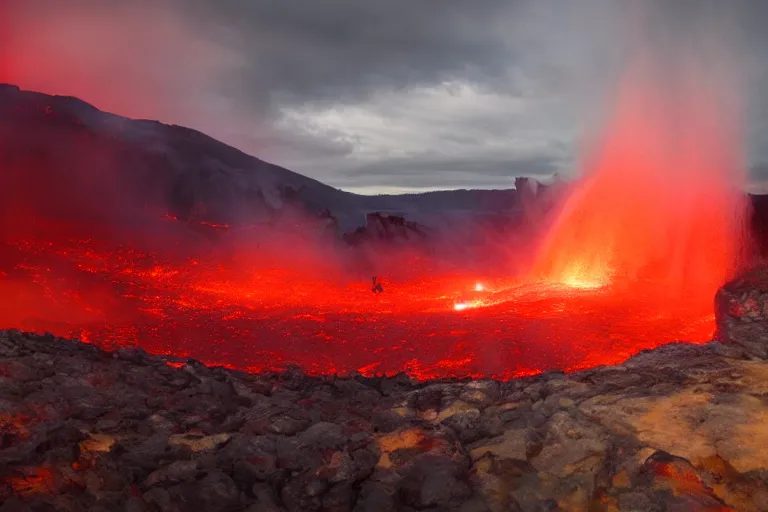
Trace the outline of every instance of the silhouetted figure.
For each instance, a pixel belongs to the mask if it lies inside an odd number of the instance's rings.
[[[381,284],[377,282],[377,276],[373,276],[372,281],[372,291],[374,294],[383,293],[383,288]]]

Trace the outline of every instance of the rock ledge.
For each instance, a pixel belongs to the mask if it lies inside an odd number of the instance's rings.
[[[58,510],[199,511],[396,511],[432,510],[468,512],[523,511],[768,510],[768,362],[748,360],[742,350],[717,343],[701,346],[676,344],[640,354],[621,365],[572,374],[550,373],[515,381],[453,381],[415,382],[402,375],[392,378],[311,378],[296,370],[255,375],[151,356],[138,349],[123,349],[111,354],[80,342],[3,330],[0,340],[0,511]]]

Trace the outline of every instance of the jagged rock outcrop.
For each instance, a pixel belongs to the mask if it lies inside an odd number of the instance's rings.
[[[716,317],[719,339],[740,348],[748,356],[764,359],[768,359],[768,266],[758,266],[723,286],[718,292],[715,299]]]
[[[563,182],[557,179],[550,185],[545,185],[536,180],[525,177],[517,177],[515,180],[516,199],[522,212],[524,218],[530,223],[538,225],[544,218],[560,200],[567,189],[567,185]]]
[[[58,510],[199,511],[395,511],[434,510],[462,512],[529,511],[768,511],[768,361],[748,361],[725,345],[670,345],[640,354],[621,365],[572,374],[550,373],[508,382],[481,380],[418,382],[401,375],[389,378],[311,378],[294,369],[279,373],[248,374],[172,358],[154,357],[132,347],[107,353],[94,346],[58,338],[0,331],[0,512]]]
[[[429,235],[427,228],[415,222],[406,220],[402,215],[391,214],[380,212],[374,212],[366,215],[366,221],[365,226],[359,227],[354,231],[343,235],[344,241],[353,246],[374,243],[401,244],[408,243],[418,243],[427,239]]]

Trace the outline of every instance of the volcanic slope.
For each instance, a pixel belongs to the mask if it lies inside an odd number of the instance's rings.
[[[0,85],[0,153],[2,200],[22,208],[32,202],[37,213],[44,204],[51,214],[70,216],[79,215],[93,218],[134,219],[146,214],[155,219],[159,209],[184,219],[202,204],[207,221],[234,224],[261,221],[267,213],[281,209],[287,200],[297,201],[313,216],[329,208],[343,230],[352,230],[365,222],[365,214],[374,211],[397,211],[419,220],[436,215],[509,211],[517,208],[515,189],[497,191],[465,190],[391,196],[363,196],[349,193],[251,156],[195,130],[148,120],[134,120],[103,112],[78,98],[49,95],[22,90],[12,85]]]
[[[198,205],[203,205],[208,221],[235,224],[261,220],[266,212],[283,207],[287,195],[298,200],[309,213],[316,214],[328,208],[337,219],[341,231],[352,230],[363,224],[367,213],[377,211],[403,212],[413,221],[439,223],[440,218],[455,216],[518,214],[521,207],[517,190],[457,190],[395,195],[364,196],[346,192],[244,153],[193,129],[147,120],[135,120],[101,111],[81,99],[22,90],[13,85],[0,83],[0,198],[17,212],[46,210],[67,217],[85,216],[98,219],[135,219],[145,214],[156,220],[158,210],[185,219]],[[768,196],[752,195],[755,213],[753,228],[760,233],[768,231]],[[764,244],[768,248],[768,233]]]

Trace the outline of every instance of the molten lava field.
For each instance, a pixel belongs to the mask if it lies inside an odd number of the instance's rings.
[[[737,121],[715,85],[688,71],[670,88],[665,65],[657,69],[641,60],[623,75],[603,126],[585,149],[579,178],[568,185],[548,211],[538,199],[513,205],[532,224],[518,233],[487,232],[490,250],[472,246],[454,226],[430,234],[428,247],[400,246],[385,236],[354,248],[342,243],[340,233],[318,235],[315,207],[296,205],[241,219],[236,231],[202,220],[193,207],[185,214],[186,226],[168,213],[168,206],[145,199],[138,204],[100,193],[90,177],[66,194],[69,176],[62,173],[47,201],[20,200],[36,187],[19,187],[34,177],[33,186],[47,175],[20,167],[8,178],[0,262],[0,326],[74,337],[109,348],[137,344],[148,351],[254,371],[282,369],[294,363],[310,374],[392,374],[404,371],[416,378],[469,377],[511,378],[554,369],[568,371],[621,362],[637,352],[675,341],[706,342],[714,333],[713,295],[749,258],[751,242],[746,229],[747,203],[743,188],[745,174]],[[95,217],[103,224],[98,230],[88,227]],[[49,159],[53,175],[61,160]],[[170,165],[171,159],[162,157],[155,164]],[[73,225],[54,227],[53,219]],[[195,183],[188,168],[185,181]],[[485,236],[480,224],[472,229]]]
[[[422,271],[417,264],[407,276],[379,277],[383,293],[373,293],[371,280],[343,278],[332,270],[309,265],[270,265],[253,254],[240,259],[213,252],[194,257],[145,252],[87,239],[54,242],[42,239],[19,238],[5,245],[0,253],[2,303],[0,325],[76,337],[106,348],[137,345],[152,353],[192,358],[208,363],[253,371],[278,370],[294,363],[310,374],[392,374],[403,371],[419,379],[451,377],[493,377],[505,379],[556,369],[569,371],[617,363],[642,350],[678,340],[703,343],[712,337],[714,326],[711,301],[667,298],[663,286],[623,286],[619,282],[603,286],[574,282],[568,286],[459,272]]]

